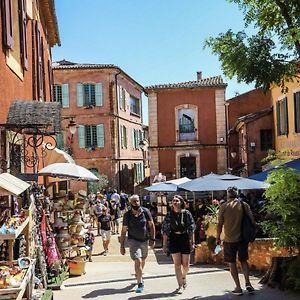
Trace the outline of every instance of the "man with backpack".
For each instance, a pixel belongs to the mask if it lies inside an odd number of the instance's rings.
[[[231,293],[238,296],[243,294],[238,275],[238,271],[236,261],[237,254],[242,267],[243,274],[244,274],[246,290],[251,294],[255,291],[251,284],[249,279],[248,252],[248,240],[243,237],[243,230],[242,226],[244,218],[249,217],[252,223],[255,224],[255,222],[252,213],[248,204],[240,201],[237,197],[237,187],[229,187],[227,190],[227,201],[220,206],[218,217],[217,242],[218,246],[221,242],[220,237],[223,226],[225,235],[224,242],[224,261],[229,263],[231,275],[235,283],[235,288]]]
[[[155,237],[155,228],[154,224],[153,219],[150,212],[147,208],[141,206],[139,196],[137,195],[132,195],[129,199],[129,201],[131,208],[124,214],[123,219],[123,224],[121,232],[120,241],[120,253],[125,256],[125,242],[126,232],[128,235],[128,242],[130,254],[131,259],[134,261],[135,273],[137,280],[137,284],[138,286],[136,290],[137,293],[141,293],[144,289],[144,283],[142,277],[142,272],[145,265],[145,261],[148,255],[148,245],[152,248],[154,247]]]

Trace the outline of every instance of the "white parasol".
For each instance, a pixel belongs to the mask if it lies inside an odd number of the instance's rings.
[[[50,165],[49,165],[40,170],[38,174],[41,176],[43,176],[47,175],[53,177],[58,177],[62,178],[79,180],[86,181],[99,181],[99,178],[95,176],[92,172],[85,168],[76,164],[72,163],[55,163]]]

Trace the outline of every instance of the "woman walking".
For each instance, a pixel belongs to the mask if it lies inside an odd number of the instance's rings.
[[[168,251],[171,253],[174,264],[176,277],[178,284],[177,293],[182,294],[187,285],[186,276],[189,270],[190,254],[193,250],[195,245],[194,240],[195,223],[193,218],[190,212],[185,209],[185,203],[183,198],[179,195],[175,195],[172,201],[172,205],[171,209],[166,216],[162,225],[163,241],[163,250],[166,254]]]

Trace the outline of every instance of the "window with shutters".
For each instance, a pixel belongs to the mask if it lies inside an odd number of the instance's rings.
[[[127,128],[125,126],[121,125],[120,132],[121,130],[121,147],[123,148],[127,148]]]
[[[140,100],[132,96],[130,96],[130,113],[135,114],[139,116],[141,115],[140,106]]]
[[[53,87],[53,101],[61,103],[63,109],[64,108],[68,108],[70,107],[69,100],[69,85],[67,84],[54,84]]]
[[[53,87],[53,100],[54,102],[58,102],[62,104],[62,85],[58,84],[55,84]]]
[[[96,101],[95,84],[84,84],[84,106],[96,106]]]
[[[260,132],[260,139],[261,151],[268,151],[268,150],[273,148],[272,139],[272,130],[270,129],[261,129]]]
[[[97,133],[96,126],[94,125],[86,125],[85,128],[85,144],[86,148],[96,148],[97,146]]]
[[[294,115],[295,131],[296,133],[300,133],[300,91],[295,93],[294,94]]]
[[[104,128],[104,124],[100,124],[96,125],[79,125],[78,128],[78,134],[79,148],[86,148],[90,150],[95,150],[96,147],[100,148],[104,148],[105,143]]]
[[[126,111],[126,90],[121,86],[119,86],[119,108],[122,110]]]
[[[13,0],[1,0],[1,12],[3,29],[3,45],[5,49],[7,49],[6,63],[14,72],[19,78],[23,79],[23,71],[28,69],[28,61],[27,38],[27,25],[26,4],[26,0],[21,0],[17,1]]]
[[[277,125],[277,135],[287,135],[288,133],[288,112],[287,99],[285,96],[285,98],[279,101],[277,101],[276,106]]]

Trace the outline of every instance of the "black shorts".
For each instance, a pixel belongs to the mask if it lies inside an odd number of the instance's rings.
[[[235,263],[236,261],[236,256],[238,252],[238,255],[239,261],[243,262],[248,260],[248,243],[244,242],[238,242],[232,243],[224,242],[224,261],[226,262]]]
[[[188,233],[178,234],[172,233],[171,231],[169,238],[169,250],[171,254],[177,253],[186,254],[190,254],[191,252],[189,237]]]

